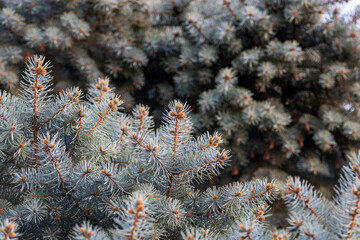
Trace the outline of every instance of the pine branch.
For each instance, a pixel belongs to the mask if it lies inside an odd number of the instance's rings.
[[[115,19],[113,19],[113,22],[116,27],[120,33],[127,42],[131,44],[132,42],[132,41],[128,35],[126,33],[123,28],[119,25]]]
[[[43,139],[43,143],[46,145],[41,149],[43,150],[49,154],[50,158],[50,160],[53,164],[56,171],[58,175],[62,186],[64,186],[67,184],[64,181],[64,179],[60,171],[59,167],[51,149],[55,148],[55,145],[49,143],[48,139],[44,138],[46,139]]]
[[[231,7],[230,4],[230,2],[226,0],[223,0],[223,3],[234,18],[237,19],[238,17],[237,15]]]
[[[244,200],[248,201],[252,201],[250,200],[256,201],[256,198],[263,196],[262,195],[270,193],[277,188],[277,186],[270,183],[269,182],[266,186],[266,190],[264,190],[259,193],[255,194],[250,197]]]
[[[302,195],[300,193],[301,188],[299,187],[295,188],[292,184],[288,183],[289,189],[285,194],[295,194],[301,201],[304,205],[319,221],[323,226],[331,232],[335,234],[340,237],[341,236],[337,233],[333,232],[333,229],[327,224],[326,223],[317,212],[311,205],[309,202],[311,200],[306,198]],[[309,234],[310,237],[314,237],[313,235]]]
[[[74,102],[77,102],[78,100],[79,95],[80,95],[79,91],[77,91],[71,96],[69,95],[70,98],[60,107],[59,107],[58,111],[57,111],[51,116],[49,118],[39,125],[38,129],[40,129],[46,124],[52,120],[59,114],[69,105]]]
[[[359,212],[360,204],[360,193],[356,192],[358,193],[355,193],[357,197],[355,203],[355,208],[352,214],[352,216],[349,227],[346,232],[347,232],[346,239],[350,239],[353,233],[354,228],[357,224],[356,223],[356,218]]]
[[[281,236],[280,237],[276,231],[272,233],[272,235],[275,240],[282,240],[287,238],[290,237],[291,233],[296,232],[300,229],[301,225],[302,227],[304,223],[304,220],[301,220],[300,222],[297,220],[293,220],[292,224],[296,225],[294,226],[296,227],[291,229],[288,227],[286,227],[286,233],[285,233]],[[296,235],[295,238],[297,237]]]
[[[69,155],[71,157],[76,149],[76,148],[79,144],[80,140],[80,136],[82,124],[82,118],[86,117],[86,115],[80,108],[78,112],[79,116],[79,123],[78,123],[76,135],[75,140],[73,147],[70,152]]]
[[[210,41],[207,37],[203,32],[199,26],[197,25],[198,23],[198,21],[195,21],[190,18],[189,17],[186,21],[193,26],[202,37],[206,42],[210,42]]]
[[[169,168],[164,164],[160,158],[155,152],[157,149],[157,147],[151,148],[149,145],[145,146],[141,143],[136,134],[133,134],[131,135],[134,141],[134,145],[135,144],[141,147],[141,149],[147,153],[150,153],[154,158],[163,168],[171,177],[172,174]]]
[[[133,222],[130,237],[129,235],[129,240],[133,240],[134,238],[134,233],[137,227],[137,222],[139,218],[139,214],[144,208],[144,206],[142,200],[139,199],[137,203],[136,211]]]
[[[108,119],[107,118],[107,116],[110,112],[111,111],[116,111],[118,109],[117,106],[119,104],[120,100],[117,98],[115,98],[114,101],[111,101],[108,103],[109,107],[107,109],[104,114],[99,113],[100,116],[97,122],[95,123],[87,134],[87,135],[91,135],[94,131],[96,127],[103,124],[104,120]]]
[[[101,172],[104,176],[110,179],[111,181],[112,182],[123,192],[127,194],[129,192],[126,192],[124,188],[112,177],[112,173],[110,172],[106,172],[105,169],[102,169]]]
[[[35,68],[29,68],[30,71],[35,72],[35,77],[34,82],[35,80],[33,91],[33,132],[34,144],[35,150],[34,148],[35,160],[35,167],[38,168],[39,166],[38,147],[38,133],[37,118],[38,114],[37,110],[38,92],[40,90],[39,85],[39,76],[45,73],[47,71],[43,69],[43,68],[39,63],[39,59],[37,59]],[[44,70],[45,72],[42,71]]]

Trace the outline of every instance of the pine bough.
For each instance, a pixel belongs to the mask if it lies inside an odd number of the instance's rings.
[[[216,129],[226,137],[226,146],[232,150],[234,163],[245,166],[251,161],[267,161],[274,165],[279,165],[289,170],[296,161],[296,171],[300,174],[309,173],[332,177],[337,173],[336,167],[343,165],[349,152],[359,147],[360,134],[359,111],[359,43],[358,30],[355,26],[359,18],[359,7],[352,16],[341,17],[336,5],[348,1],[310,0],[249,1],[227,0],[168,0],[164,1],[149,1],[151,25],[159,31],[152,31],[147,38],[146,52],[153,58],[157,58],[159,52],[165,55],[161,59],[166,72],[173,77],[173,84],[158,83],[159,93],[172,90],[173,93],[197,106],[193,119],[195,128],[201,130]],[[159,94],[164,101],[168,101],[168,95]]]
[[[54,79],[61,79],[63,83],[72,79],[91,80],[109,74],[117,85],[127,86],[129,91],[122,94],[123,100],[133,102],[129,93],[137,89],[152,102],[159,102],[165,106],[174,96],[185,99],[192,105],[198,105],[192,116],[194,127],[198,132],[215,129],[226,137],[225,145],[233,152],[233,164],[246,165],[250,159],[257,161],[268,161],[274,165],[280,165],[288,171],[296,163],[296,168],[290,171],[333,177],[338,173],[336,167],[344,165],[347,154],[360,146],[360,134],[359,109],[360,99],[359,88],[360,43],[356,23],[360,18],[359,7],[352,16],[341,17],[334,5],[347,0],[280,0],[276,1],[202,0],[84,0],[69,1],[48,0],[3,0],[0,4],[0,84],[13,91],[19,78],[16,73],[24,59],[35,52],[54,58]]]
[[[0,3],[0,34],[1,38],[0,57],[0,83],[11,90],[15,87],[18,81],[18,77],[16,73],[23,61],[24,57],[30,57],[34,52],[40,53],[52,58],[57,67],[54,71],[54,77],[66,82],[78,79],[90,81],[105,75],[110,75],[115,79],[119,79],[132,90],[140,88],[144,85],[144,75],[140,68],[148,64],[148,58],[141,48],[141,40],[146,33],[147,25],[146,16],[140,8],[146,2],[130,0],[78,0],[70,1],[48,0],[44,1],[34,0],[5,0]],[[76,71],[68,71],[73,68]]]
[[[162,126],[154,130],[154,123],[147,106],[138,105],[130,116],[120,112],[121,102],[109,86],[107,79],[100,79],[90,88],[85,100],[80,89],[71,88],[54,96],[50,94],[51,75],[48,62],[44,62],[44,57],[36,56],[28,60],[21,84],[22,93],[18,97],[2,91],[0,95],[0,187],[0,239],[12,239],[218,239],[355,239],[359,237],[360,177],[360,157],[353,155],[349,166],[344,167],[343,172],[334,202],[327,201],[308,183],[297,178],[289,178],[287,184],[278,184],[274,181],[258,180],[242,183],[238,182],[218,188],[213,187],[201,192],[193,187],[193,183],[217,174],[219,170],[229,162],[229,152],[221,149],[222,138],[216,132],[212,135],[208,133],[197,137],[192,136],[192,123],[189,117],[190,106],[177,100],[172,101],[164,114]],[[277,197],[282,197],[290,209],[289,227],[276,230],[266,221],[271,204]]]

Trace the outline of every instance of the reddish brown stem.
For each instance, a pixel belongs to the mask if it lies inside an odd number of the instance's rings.
[[[177,141],[178,133],[179,123],[179,119],[177,116],[175,122],[174,136],[173,151],[173,156],[172,158],[174,162],[176,161],[177,147]]]
[[[290,183],[289,185],[290,189],[288,193],[288,194],[292,194],[293,193],[299,198],[300,198],[305,205],[306,208],[310,210],[310,211],[319,221],[323,226],[332,232],[334,231],[325,223],[325,222],[321,217],[311,205],[308,200],[309,199],[305,199],[305,197],[301,195],[299,191],[293,186]],[[339,236],[338,233],[337,235]]]
[[[129,238],[129,240],[134,240],[134,234],[136,229],[139,216],[140,211],[139,208],[136,208],[136,212],[134,218],[133,224]]]
[[[80,138],[80,135],[82,123],[82,119],[84,116],[85,115],[81,115],[79,118],[79,123],[76,135],[76,140],[72,149],[69,155],[70,157],[72,156],[74,151],[75,151],[76,147],[79,142]]]
[[[136,136],[135,134],[132,134],[133,139],[135,140],[135,144],[139,145],[143,150],[147,152],[151,152],[152,154],[155,158],[160,164],[171,176],[170,171],[161,160],[155,153],[154,150],[146,148],[139,140]]]
[[[218,157],[214,160],[210,161],[203,164],[198,165],[190,168],[187,168],[180,171],[182,172],[174,173],[174,175],[178,175],[182,173],[190,171],[196,169],[209,165],[211,166],[214,163],[219,162],[222,160]]]
[[[209,42],[209,40],[206,36],[202,31],[201,28],[199,28],[195,22],[192,21],[190,22],[199,33],[205,40],[207,42]]]
[[[107,118],[106,117],[112,108],[110,106],[103,115],[101,115],[99,119],[94,125],[88,133],[87,135],[88,135],[92,134],[96,127],[101,123],[102,123],[103,120]]]
[[[173,186],[174,178],[171,174],[170,179],[169,186],[167,192],[167,197],[168,199],[171,195],[171,193]]]
[[[54,157],[50,149],[49,150],[50,159],[53,164],[60,179],[62,185],[64,185],[65,184],[64,179],[61,173],[55,158]]]
[[[231,7],[230,4],[231,3],[226,0],[223,0],[223,3],[227,8],[233,17],[235,18],[239,17],[237,15]]]
[[[38,88],[39,80],[38,82],[39,77],[39,73],[37,72],[36,72],[34,89],[33,98],[33,132],[34,144],[35,150],[34,148],[35,158],[35,167],[38,168],[39,166],[38,147],[38,137],[37,118],[37,108],[38,92]]]
[[[113,20],[114,24],[119,31],[120,33],[128,43],[132,43],[132,41],[128,35],[126,33],[122,27],[114,20],[114,22]]]
[[[356,217],[359,211],[360,198],[360,194],[357,194],[357,200],[356,200],[354,212],[352,213],[352,217],[347,234],[346,240],[351,238],[354,227],[357,225],[356,222]]]
[[[66,106],[67,106],[72,102],[75,100],[72,98],[76,96],[73,96],[63,104],[64,105],[57,110],[59,111],[57,111],[51,116],[41,124],[39,125],[39,129],[41,129],[44,125],[50,121],[55,117],[62,111],[64,110]]]
[[[261,192],[254,195],[246,199],[247,200],[252,200],[257,198],[258,197],[267,193],[270,193],[273,188],[273,186],[268,189],[261,191]]]

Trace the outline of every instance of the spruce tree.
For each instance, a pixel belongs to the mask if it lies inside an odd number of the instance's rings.
[[[341,17],[335,5],[344,1],[307,0],[255,1],[221,0],[190,0],[140,1],[125,0],[25,1],[4,0],[1,4],[1,41],[3,45],[0,50],[1,64],[1,82],[11,88],[20,75],[13,72],[22,68],[23,59],[34,53],[42,53],[54,62],[55,79],[76,79],[92,81],[100,76],[109,75],[116,86],[133,84],[121,93],[129,102],[125,102],[125,106],[130,106],[132,102],[129,93],[134,93],[134,87],[141,90],[135,93],[136,99],[152,105],[156,113],[175,97],[189,102],[193,110],[192,117],[197,131],[218,130],[225,138],[227,148],[232,151],[234,164],[246,165],[251,161],[268,161],[273,165],[279,165],[291,173],[303,171],[332,177],[336,169],[342,166],[348,153],[358,148],[360,132],[358,117],[359,96],[358,91],[359,41],[356,25],[359,15],[358,10],[351,16]]]
[[[108,80],[100,78],[89,90],[86,99],[78,88],[71,88],[52,96],[50,86],[52,78],[49,64],[42,56],[34,56],[28,60],[21,84],[21,92],[18,97],[4,91],[0,93],[0,135],[2,140],[0,147],[0,237],[5,240],[14,239],[162,239],[346,239],[358,239],[360,222],[359,208],[360,204],[360,156],[353,154],[349,157],[350,165],[345,166],[333,201],[326,200],[313,186],[297,177],[290,177],[285,184],[275,180],[259,179],[248,182],[238,182],[201,191],[194,187],[194,182],[202,181],[217,173],[231,160],[228,151],[220,148],[223,138],[217,133],[194,136],[189,104],[177,100],[171,101],[163,117],[163,124],[156,130],[148,106],[138,105],[130,115],[121,112],[121,101],[108,85]],[[277,228],[267,221],[271,205],[276,198],[283,198],[289,210],[288,226]]]
[[[349,155],[350,164],[345,166],[333,201],[327,200],[307,182],[291,176],[285,183],[260,178],[249,182],[237,182],[217,188],[213,187],[201,192],[194,187],[194,182],[206,180],[228,164],[231,157],[228,151],[220,148],[223,138],[217,133],[194,136],[189,104],[177,100],[171,101],[163,117],[163,124],[156,129],[148,107],[139,104],[130,115],[121,112],[121,101],[108,85],[108,80],[100,78],[89,90],[86,99],[78,88],[70,88],[56,95],[51,94],[51,70],[44,57],[34,56],[28,60],[21,84],[21,92],[18,97],[4,91],[0,93],[0,135],[2,140],[0,146],[0,239],[91,239],[95,240],[112,239],[270,239],[357,239],[360,235],[360,189],[360,155]],[[278,198],[283,198],[289,210],[288,225],[277,228],[267,220],[272,202]]]
[[[0,83],[6,91],[0,92],[0,239],[288,239],[359,239],[359,191],[360,157],[354,153],[359,149],[360,130],[359,111],[359,39],[356,25],[360,15],[357,9],[352,16],[341,17],[336,4],[347,1],[333,0],[139,0],[2,0],[0,4]],[[197,184],[210,180],[228,165],[257,165],[261,163],[278,166],[292,174],[340,177],[338,186],[334,188],[335,198],[327,200],[314,186],[298,177],[289,177],[286,182],[264,179],[235,183],[199,190]],[[275,226],[268,220],[273,202],[278,199],[285,202],[288,214],[287,225]],[[34,53],[41,53],[53,62],[53,68],[40,56],[31,57]],[[63,81],[72,85],[75,79],[80,87],[63,88]],[[145,104],[132,108],[134,97]],[[54,77],[56,92],[51,88]]]
[[[335,168],[341,166],[346,160],[346,155],[359,147],[360,128],[359,117],[358,71],[359,63],[359,41],[356,25],[359,16],[358,12],[347,18],[340,17],[338,10],[332,5],[342,1],[294,1],[290,0],[276,1],[238,1],[222,0],[196,1],[172,1],[168,4],[153,1],[149,11],[154,13],[151,19],[158,30],[151,34],[147,41],[149,46],[157,46],[156,53],[160,52],[165,56],[161,58],[166,72],[172,75],[174,93],[196,105],[195,122],[198,129],[217,129],[226,137],[228,145],[239,164],[245,165],[250,161],[268,161],[275,165],[281,165],[290,172],[303,171],[332,177]],[[159,83],[159,88],[165,87]],[[159,27],[165,24],[166,28]]]
[[[7,89],[13,88],[20,78],[24,60],[35,54],[40,54],[44,55],[53,62],[55,67],[53,71],[55,82],[59,84],[57,90],[73,85],[75,80],[85,90],[86,85],[99,77],[110,76],[127,90],[122,93],[131,101],[130,93],[144,85],[144,75],[140,67],[147,65],[148,58],[141,48],[142,44],[141,40],[146,33],[148,22],[143,20],[147,18],[140,10],[143,1],[115,0],[68,0],[64,1],[52,0],[6,0],[0,2],[0,27],[1,45],[0,50],[1,74],[0,83]]]

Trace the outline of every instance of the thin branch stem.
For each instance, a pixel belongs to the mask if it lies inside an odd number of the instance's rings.
[[[33,97],[33,124],[32,129],[34,141],[34,145],[35,163],[35,167],[38,168],[39,166],[38,147],[38,136],[37,117],[38,113],[37,111],[37,107],[39,83],[39,77],[40,73],[37,71],[36,70],[35,81]]]
[[[67,100],[55,113],[42,123],[39,125],[39,129],[40,129],[46,124],[56,117],[58,114],[64,110],[66,106],[67,106],[71,103],[76,101],[77,99],[77,95],[79,95],[75,92],[73,96],[69,97],[71,98]]]

